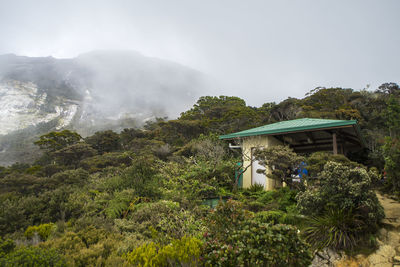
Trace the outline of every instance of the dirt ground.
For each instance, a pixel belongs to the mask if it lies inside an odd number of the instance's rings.
[[[375,252],[368,256],[362,255],[361,254],[355,257],[349,258],[345,257],[335,263],[327,266],[346,267],[371,267],[375,266],[380,267],[400,267],[400,202],[392,199],[388,196],[376,192],[378,199],[383,207],[386,216],[382,223],[382,227],[378,232],[377,242],[379,247]]]
[[[385,214],[385,218],[383,221],[384,224],[395,229],[399,230],[400,224],[400,204],[399,202],[388,197],[380,194],[381,193],[376,193],[379,200],[381,204],[384,208]]]

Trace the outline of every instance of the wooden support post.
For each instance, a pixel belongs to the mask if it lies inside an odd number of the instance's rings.
[[[337,134],[335,133],[332,134],[333,142],[333,154],[336,155],[337,155],[338,150],[337,149]]]

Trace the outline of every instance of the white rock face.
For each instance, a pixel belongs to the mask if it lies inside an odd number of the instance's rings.
[[[47,122],[55,119],[59,120],[56,127],[59,129],[68,125],[72,120],[78,109],[78,104],[70,101],[57,101],[62,103],[49,110],[55,110],[52,112],[46,112],[46,105],[48,105],[46,92],[40,93],[37,86],[29,81],[28,83],[19,81],[9,80],[7,81],[0,82],[0,135],[4,135],[14,131],[37,125],[40,123]]]

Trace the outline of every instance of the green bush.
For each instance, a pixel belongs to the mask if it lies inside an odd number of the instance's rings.
[[[190,211],[182,209],[179,204],[175,202],[162,200],[154,203],[144,203],[136,205],[133,212],[125,219],[115,220],[115,224],[121,231],[128,232],[136,232],[148,238],[156,238],[161,243],[167,243],[171,241],[169,240],[182,238],[185,234],[196,235],[201,231],[202,225],[201,220],[197,220]],[[154,236],[155,232],[158,236]]]
[[[180,239],[175,239],[168,245],[164,246],[151,242],[143,245],[126,254],[127,261],[135,266],[151,267],[149,266],[198,266],[200,262],[201,247],[202,243],[198,238],[184,236]]]
[[[57,238],[53,238],[39,245],[44,248],[50,248],[55,249],[65,256],[68,266],[77,266],[81,267],[88,266],[105,266],[105,263],[110,257],[117,261],[117,257],[116,252],[119,247],[122,237],[120,234],[112,233],[104,229],[91,226],[87,226],[76,232],[69,230],[59,237]]]
[[[183,159],[183,163],[170,162],[164,165],[160,171],[164,188],[164,196],[167,198],[184,203],[192,207],[199,203],[200,205],[202,199],[213,198],[218,197],[218,192],[223,188],[232,188],[234,182],[235,160],[224,160],[217,163],[214,167],[205,161],[199,160],[194,165],[193,160],[187,159]]]
[[[30,167],[25,171],[26,174],[37,175],[41,173],[42,171],[42,169],[43,167],[39,165],[35,165]]]
[[[241,198],[242,202],[246,205],[248,209],[252,211],[256,211],[278,209],[286,212],[296,205],[297,201],[296,200],[297,191],[289,188],[290,187],[285,187],[281,188],[268,191],[262,190],[251,190],[251,188],[243,190],[241,193]]]
[[[234,200],[230,199],[225,202],[219,202],[215,210],[212,210],[205,220],[209,232],[206,232],[206,236],[212,236],[215,238],[223,240],[227,238],[238,227],[240,227],[241,222],[251,217],[252,214],[243,208],[243,204]]]
[[[121,171],[117,169],[119,173],[113,176],[106,180],[104,184],[102,189],[106,190],[110,192],[119,191],[130,188],[134,189],[136,195],[140,197],[146,197],[152,199],[159,199],[162,193],[160,189],[160,177],[156,175],[158,172],[155,166],[155,161],[151,158],[141,157],[135,159],[132,163],[132,165]]]
[[[55,229],[54,230],[55,226],[53,223],[49,223],[47,224],[43,224],[36,226],[29,226],[26,230],[24,234],[26,238],[32,238],[36,232],[41,239],[42,240],[47,240],[50,235]]]
[[[8,267],[19,266],[41,267],[45,266],[54,267],[58,267],[67,266],[65,260],[53,249],[44,249],[36,247],[23,247],[16,249],[9,253],[4,256],[5,257],[0,258],[0,266]]]
[[[346,157],[345,156],[340,154],[334,155],[330,153],[326,152],[315,152],[310,155],[307,159],[307,167],[306,167],[309,173],[309,176],[314,177],[318,177],[319,173],[323,171],[325,164],[330,161],[343,164],[347,166],[354,167],[358,166],[360,165],[356,163],[351,161]]]
[[[206,235],[206,242],[204,248],[204,260],[206,265],[213,266],[308,266],[311,262],[312,258],[308,245],[301,241],[297,233],[297,228],[290,226],[278,224],[274,225],[263,223],[252,219],[244,221],[223,240],[216,238],[211,235]]]
[[[256,183],[257,184],[252,184],[247,190],[250,192],[254,193],[259,192],[261,192],[265,190],[264,187],[264,185]]]
[[[310,218],[308,222],[309,226],[305,228],[302,234],[307,242],[317,249],[321,249],[325,247],[331,247],[337,249],[351,249],[356,245],[359,240],[365,236],[364,234],[365,224],[358,215],[353,213],[352,210],[328,209],[323,215]]]
[[[383,147],[385,163],[385,169],[387,177],[386,187],[393,192],[400,192],[400,143],[399,139],[391,138],[387,137],[385,141],[385,145]]]
[[[55,183],[58,183],[58,185],[64,184],[77,185],[82,185],[87,182],[89,176],[88,172],[82,169],[78,169],[74,170],[68,170],[54,174],[50,179]]]
[[[309,186],[306,191],[300,192],[297,196],[298,201],[297,206],[300,212],[306,215],[315,216],[320,216],[324,214],[327,209],[344,210],[348,211],[351,210],[354,216],[365,223],[363,229],[366,233],[375,231],[379,222],[384,216],[383,209],[378,200],[375,194],[371,189],[371,178],[366,170],[360,167],[352,168],[343,164],[334,162],[328,162],[321,173],[320,184],[315,186]]]
[[[133,206],[135,202],[139,200],[139,198],[135,197],[134,190],[132,189],[127,189],[120,192],[115,192],[114,194],[114,198],[109,201],[108,204],[107,208],[105,209],[105,213],[107,217],[115,219],[117,218],[121,218],[121,216],[126,216],[129,211]]]
[[[112,152],[108,153],[105,153],[101,155],[99,155],[82,160],[79,164],[79,166],[88,171],[91,173],[97,172],[98,171],[109,166],[116,166],[114,167],[123,166],[128,166],[131,164],[132,160],[128,153]]]
[[[203,234],[206,241],[203,250],[204,263],[208,266],[306,266],[311,260],[311,256],[305,243],[301,242],[297,234],[297,228],[279,224],[273,225],[279,221],[285,221],[290,219],[284,216],[282,211],[266,212],[257,213],[253,219],[254,214],[245,210],[242,203],[233,200],[229,200],[225,203],[219,203],[214,211],[209,214],[206,219],[207,231]]]
[[[293,214],[284,212],[280,210],[272,210],[268,211],[262,211],[255,214],[255,220],[257,220],[264,223],[277,224],[294,224],[298,221],[297,220],[296,216]]]
[[[78,165],[81,160],[91,157],[97,154],[97,151],[94,149],[89,145],[85,143],[81,142],[82,143],[77,143],[66,147],[61,149],[54,152],[54,156],[58,163],[63,165],[70,166],[77,168]]]
[[[95,134],[86,138],[85,137],[85,142],[95,149],[101,154],[108,152],[119,150],[121,146],[120,143],[120,139],[119,135],[111,130],[107,130],[107,131],[96,132]]]
[[[7,254],[14,250],[15,246],[15,242],[13,240],[9,239],[3,240],[0,236],[0,259],[4,257]]]
[[[43,167],[41,171],[43,174],[43,176],[50,177],[56,173],[60,172],[65,170],[65,166],[63,166],[55,164],[50,164],[43,166]]]

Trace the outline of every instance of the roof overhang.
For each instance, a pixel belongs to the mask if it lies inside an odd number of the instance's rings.
[[[273,136],[283,143],[289,145],[296,150],[300,151],[317,150],[329,150],[332,146],[332,138],[333,134],[336,134],[341,146],[354,149],[366,146],[365,141],[361,134],[359,126],[355,120],[334,120],[312,119],[298,119],[300,120],[287,121],[275,124],[263,126],[235,133],[220,136],[219,138],[223,140],[231,140],[247,138],[254,136]],[[293,127],[278,127],[281,126],[291,126],[292,123]],[[311,120],[314,124],[310,123],[307,125]],[[322,122],[317,124],[315,121]]]

